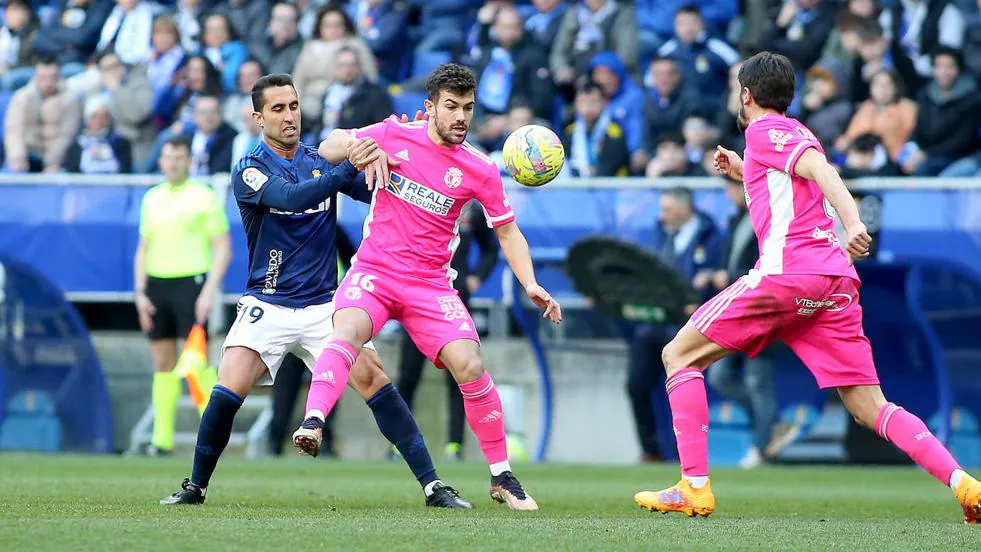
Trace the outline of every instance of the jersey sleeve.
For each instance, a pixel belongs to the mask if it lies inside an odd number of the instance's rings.
[[[483,183],[477,188],[475,194],[486,214],[488,226],[495,228],[514,221],[515,217],[511,204],[507,197],[499,171],[496,166],[489,168],[487,176]]]
[[[384,149],[384,142],[390,127],[394,119],[394,115],[382,121],[362,128],[349,130],[350,135],[355,138],[362,138],[366,137],[374,139],[377,144]]]
[[[223,202],[213,191],[208,190],[207,195],[209,203],[206,213],[205,225],[208,235],[211,237],[229,232],[229,224]]]
[[[368,190],[364,173],[358,173],[358,175],[343,185],[341,189],[341,192],[355,200],[364,203],[370,203],[372,199],[372,191]]]
[[[240,163],[232,174],[232,188],[237,201],[245,204],[286,210],[294,212],[302,212],[333,196],[345,185],[357,177],[357,170],[347,161],[331,167],[326,173],[308,180],[293,182],[282,176],[279,171],[252,157]]]
[[[762,125],[752,133],[753,149],[757,160],[762,164],[767,167],[791,174],[798,159],[809,148],[814,148],[821,152],[820,144],[812,132],[801,125],[794,125],[782,121],[776,124]]]

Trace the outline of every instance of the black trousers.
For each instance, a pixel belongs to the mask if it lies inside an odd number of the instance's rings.
[[[635,330],[634,336],[629,346],[627,392],[633,413],[639,442],[644,453],[653,456],[661,456],[658,440],[653,394],[662,383],[663,365],[661,358],[661,351],[670,339],[664,326],[656,325],[638,325]]]
[[[408,405],[412,410],[414,397],[418,388],[424,366],[427,359],[418,349],[407,334],[401,342],[401,354],[397,387]],[[463,398],[458,385],[448,369],[444,369],[447,386],[447,395],[449,410],[449,416],[447,432],[447,442],[452,443],[462,444],[465,419],[465,412]],[[470,310],[469,299],[469,294],[461,290],[460,297],[466,307]]]
[[[300,391],[305,379],[309,379],[309,371],[301,359],[289,353],[284,359],[273,386],[273,415],[270,423],[268,435],[268,449],[270,454],[277,456],[283,455],[284,444],[289,433],[299,422],[293,419],[293,411]],[[328,415],[324,429],[321,455],[332,456],[336,455],[333,446],[334,435],[332,427],[340,402]]]

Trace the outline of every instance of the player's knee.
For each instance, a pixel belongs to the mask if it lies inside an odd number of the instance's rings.
[[[479,354],[469,355],[461,362],[456,371],[456,378],[458,382],[463,383],[479,380],[483,375],[484,371],[483,363]]]
[[[667,378],[686,367],[685,366],[682,357],[681,350],[674,339],[662,349],[661,358]]]

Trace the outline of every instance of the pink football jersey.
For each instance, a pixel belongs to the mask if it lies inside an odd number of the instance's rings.
[[[436,277],[454,279],[457,273],[449,267],[459,241],[459,220],[464,207],[472,199],[478,200],[486,211],[488,223],[495,227],[514,221],[515,217],[504,190],[498,167],[495,162],[466,142],[449,148],[434,143],[427,134],[428,121],[401,122],[393,116],[383,121],[364,128],[350,131],[353,137],[372,137],[389,156],[400,161],[401,165],[392,169],[390,182],[382,189],[376,190],[364,226],[362,243],[355,260],[383,268],[393,273],[425,278]]]
[[[746,145],[744,156],[743,179],[750,215],[760,246],[760,256],[755,269],[763,274],[805,274],[839,276],[858,278],[835,232],[834,212],[817,183],[797,176],[794,172],[795,163],[808,148],[814,148],[824,155],[823,148],[812,132],[796,119],[769,113],[751,122],[745,131]]]

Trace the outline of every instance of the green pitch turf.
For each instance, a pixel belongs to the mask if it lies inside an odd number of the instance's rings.
[[[279,552],[318,550],[442,551],[503,550],[558,552],[570,550],[981,550],[981,527],[964,525],[951,492],[914,469],[770,468],[749,472],[719,469],[712,474],[718,511],[709,519],[643,512],[631,502],[634,491],[675,483],[678,468],[668,466],[623,468],[553,465],[517,466],[516,472],[540,504],[540,512],[516,513],[489,501],[486,466],[474,464],[443,466],[441,475],[478,506],[474,512],[425,509],[420,491],[403,464],[324,461],[304,458],[253,461],[233,457],[219,465],[206,505],[180,508],[158,506],[157,499],[175,490],[190,468],[190,458],[160,459],[70,456],[35,456],[0,454],[0,550],[199,551],[255,550]]]

